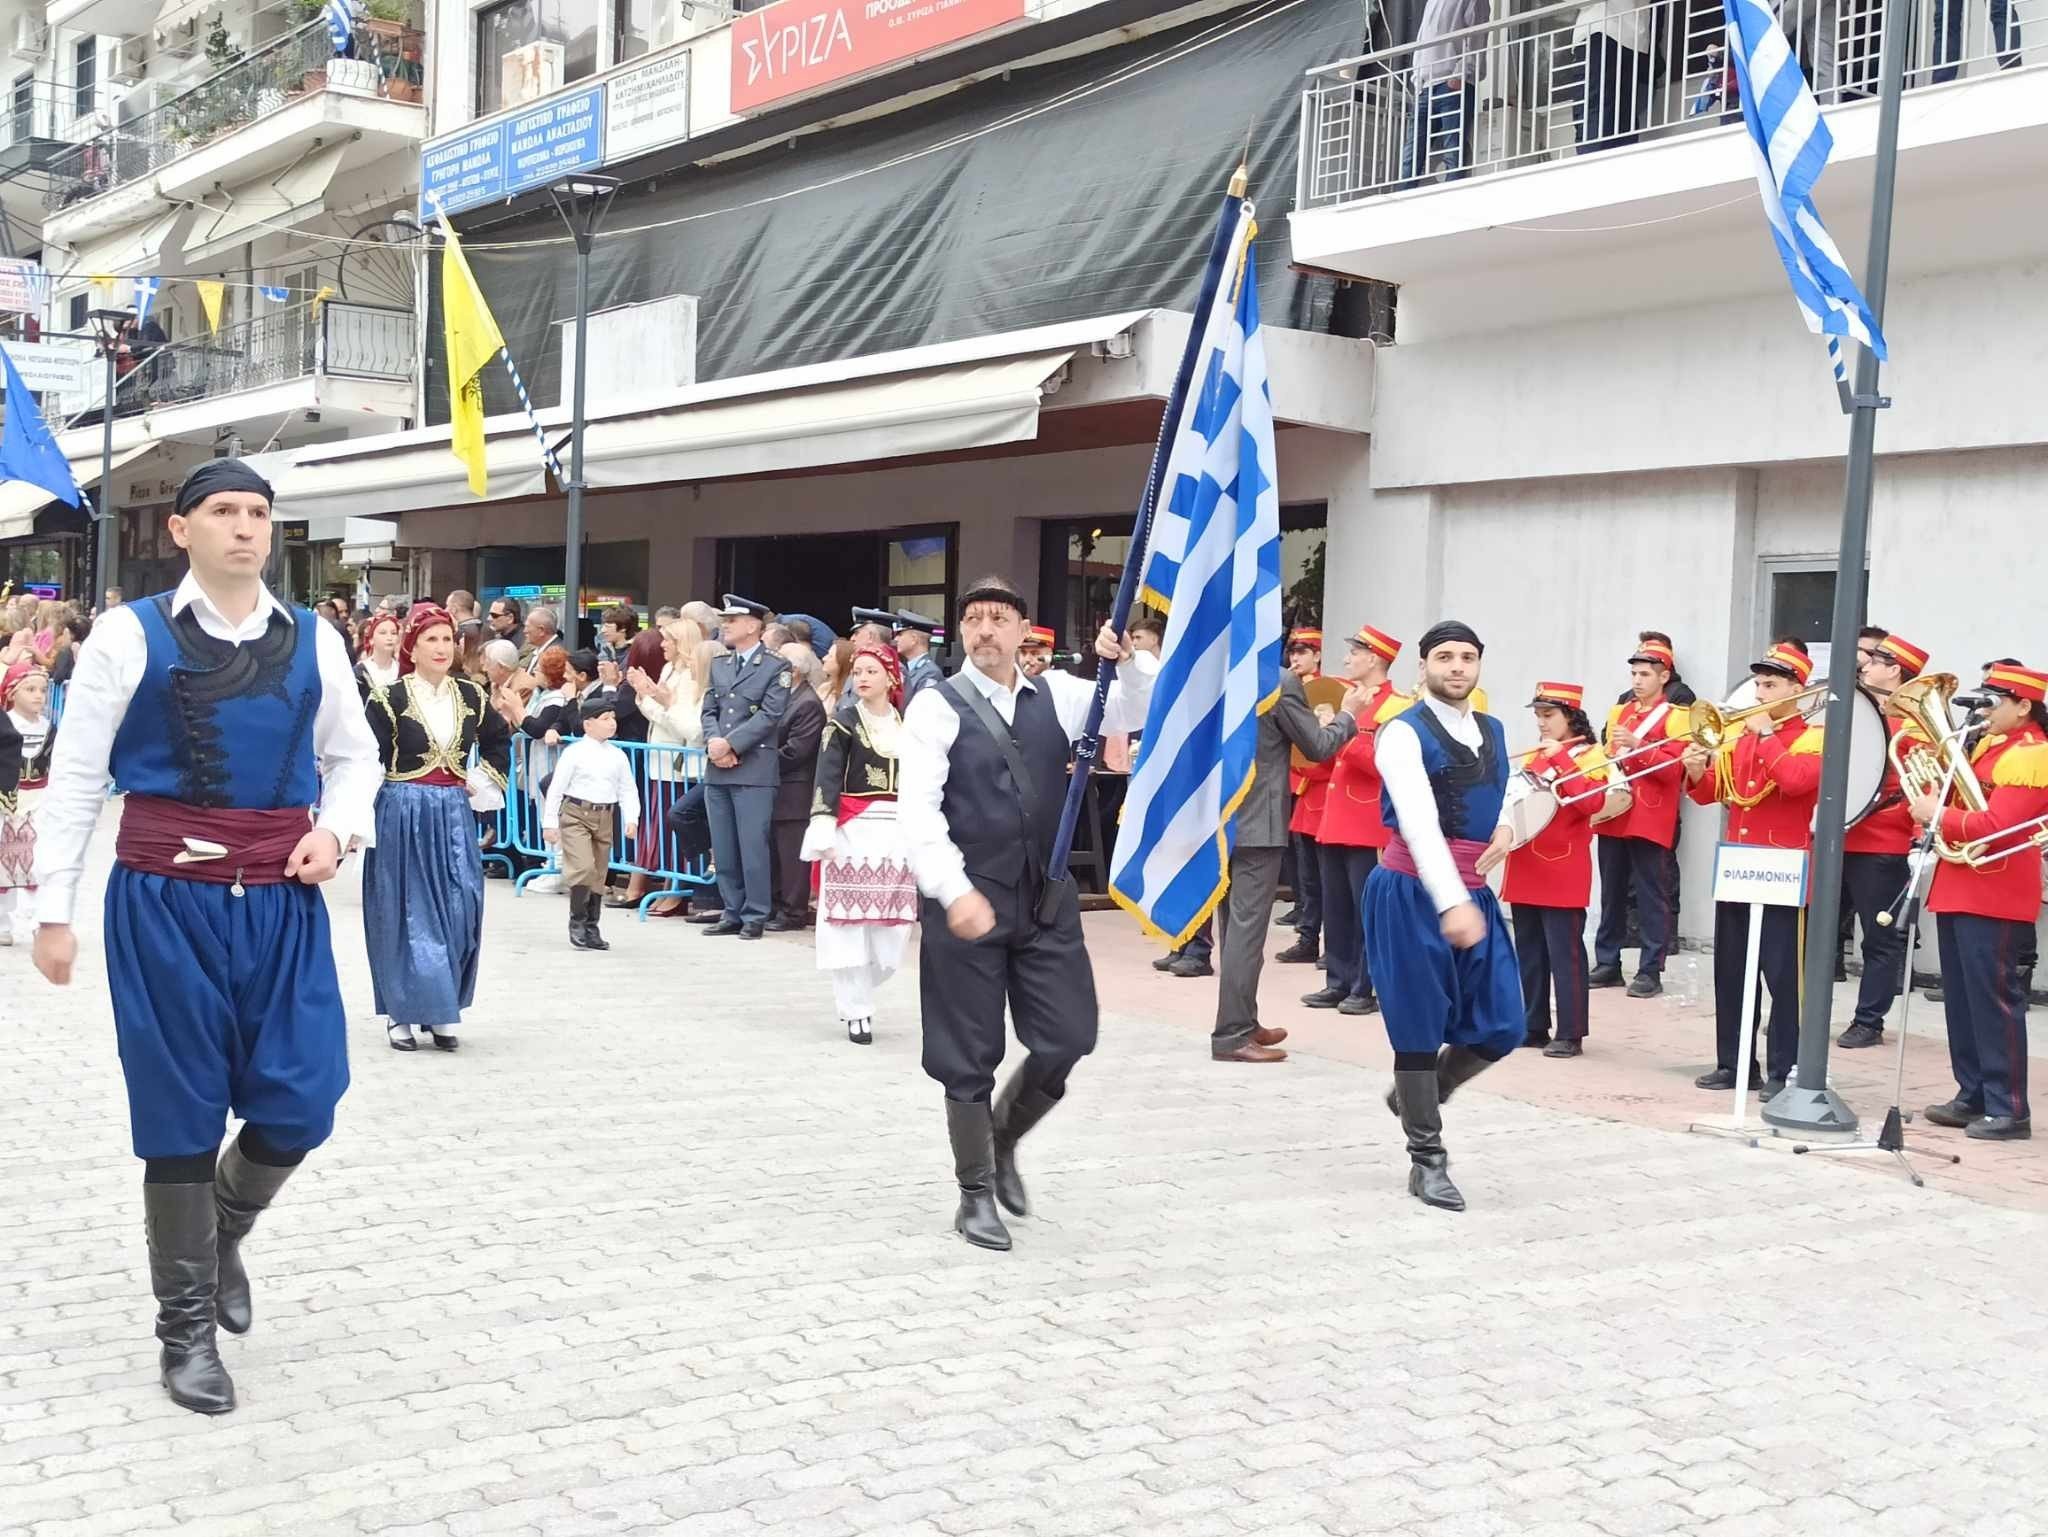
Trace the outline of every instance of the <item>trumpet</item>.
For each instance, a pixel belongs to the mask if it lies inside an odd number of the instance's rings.
[[[1719,706],[1702,701],[1690,707],[1691,718],[1689,732],[1693,744],[1710,753],[1718,754],[1732,750],[1740,734],[1741,727],[1748,719],[1766,712],[1776,712],[1788,706],[1799,706],[1799,713],[1810,719],[1817,712],[1809,701],[1826,698],[1830,684],[1823,682],[1809,686],[1786,698],[1734,708],[1732,700]]]

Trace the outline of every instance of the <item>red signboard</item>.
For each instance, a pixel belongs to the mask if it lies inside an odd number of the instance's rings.
[[[731,76],[731,109],[741,114],[1024,20],[1027,0],[781,0],[765,9],[734,19]]]

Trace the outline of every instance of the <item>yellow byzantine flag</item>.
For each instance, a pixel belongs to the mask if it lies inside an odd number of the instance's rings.
[[[444,214],[441,225],[445,241],[442,274],[445,343],[449,379],[452,451],[467,465],[470,490],[475,496],[486,496],[488,484],[483,418],[482,370],[504,347],[504,340]]]

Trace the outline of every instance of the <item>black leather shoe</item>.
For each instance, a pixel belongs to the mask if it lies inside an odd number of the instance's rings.
[[[2028,1140],[2031,1136],[2031,1117],[1987,1116],[1971,1122],[1966,1129],[1966,1135],[1972,1139],[1985,1140]]]
[[[690,924],[701,926],[709,926],[716,925],[724,921],[724,916],[721,910],[711,909],[710,910],[692,911],[686,916],[684,921]]]
[[[451,1032],[435,1030],[430,1032],[433,1043],[436,1049],[443,1052],[454,1052],[460,1049],[459,1037]],[[599,948],[609,948],[600,941]]]
[[[1300,1001],[1307,1007],[1317,1009],[1336,1009],[1343,1003],[1348,995],[1342,988],[1325,987],[1302,997]]]
[[[1214,976],[1214,968],[1209,960],[1197,956],[1183,955],[1174,959],[1169,969],[1169,975],[1185,979]]]
[[[747,922],[742,925],[739,932],[739,937],[743,940],[758,940],[764,937],[766,925],[761,922]]]
[[[1273,957],[1275,961],[1283,963],[1314,964],[1320,960],[1320,953],[1318,945],[1306,939],[1298,939],[1296,943],[1284,949]]]
[[[986,1101],[960,1102],[949,1098],[945,1101],[948,1131],[960,1194],[954,1227],[972,1245],[995,1250],[1009,1250],[1012,1241],[996,1208],[994,1192],[995,1168],[991,1106]]]
[[[1772,1077],[1765,1082],[1760,1092],[1760,1103],[1768,1103],[1784,1091],[1787,1086],[1787,1081],[1782,1078]]]
[[[1638,972],[1627,986],[1627,996],[1634,998],[1646,998],[1658,996],[1663,992],[1659,975],[1655,973]]]
[[[995,1195],[1003,1208],[1018,1217],[1029,1216],[1028,1195],[1016,1165],[1016,1145],[1059,1102],[1039,1091],[1024,1088],[1022,1067],[1013,1074],[992,1107],[991,1149],[993,1158]]]
[[[1165,973],[1170,972],[1180,957],[1178,952],[1170,951],[1155,959],[1151,964],[1155,971]]]
[[[726,918],[722,914],[702,932],[708,937],[723,937],[741,934],[746,926],[737,919]]]
[[[766,932],[776,933],[800,931],[807,926],[801,918],[795,918],[782,914],[777,914],[770,917],[763,926]]]
[[[1696,1088],[1723,1091],[1734,1088],[1736,1079],[1733,1069],[1717,1068],[1694,1079]],[[1749,1089],[1753,1091],[1763,1086],[1760,1072],[1752,1069],[1749,1081]]]
[[[158,1308],[156,1334],[161,1342],[160,1379],[168,1395],[183,1408],[210,1415],[229,1413],[236,1405],[234,1386],[218,1354],[216,1307],[218,1302],[218,1234],[214,1182],[190,1184],[144,1184],[144,1194],[150,1277]]]
[[[1541,1055],[1551,1058],[1571,1058],[1581,1056],[1583,1052],[1582,1042],[1575,1039],[1558,1039],[1545,1044]]]
[[[1951,1129],[1966,1129],[1978,1121],[1986,1118],[1983,1107],[1970,1105],[1958,1097],[1944,1103],[1929,1105],[1923,1111],[1924,1118],[1932,1124]]]
[[[1338,1012],[1343,1015],[1362,1016],[1375,1014],[1380,1011],[1380,1006],[1375,994],[1353,994],[1346,997],[1338,1006]]]
[[[1837,1040],[1837,1045],[1845,1049],[1853,1049],[1873,1047],[1883,1044],[1884,1034],[1882,1027],[1853,1022]]]
[[[1443,1147],[1438,1075],[1432,1070],[1395,1072],[1395,1094],[1411,1160],[1408,1192],[1431,1207],[1451,1211],[1463,1211],[1467,1203],[1447,1172],[1447,1154]]]
[[[230,1143],[218,1161],[214,1190],[216,1209],[217,1261],[216,1317],[221,1327],[236,1335],[246,1333],[253,1323],[250,1285],[238,1251],[243,1241],[295,1169],[257,1164],[244,1157],[238,1143]]]
[[[1592,988],[1601,988],[1621,986],[1623,982],[1621,970],[1618,964],[1597,966],[1588,974],[1588,986]]]

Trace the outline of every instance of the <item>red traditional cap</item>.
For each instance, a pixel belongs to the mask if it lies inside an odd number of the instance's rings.
[[[0,678],[0,711],[11,707],[20,685],[32,676],[48,676],[47,671],[31,657],[24,657],[12,664]]]
[[[1025,645],[1042,645],[1050,649],[1055,645],[1055,632],[1049,627],[1036,625],[1028,626]]]
[[[1530,705],[1550,704],[1574,711],[1583,709],[1584,693],[1583,687],[1575,683],[1555,682],[1539,682]]]
[[[1781,643],[1772,646],[1765,655],[1752,665],[1751,671],[1768,670],[1783,673],[1802,685],[1808,682],[1812,674],[1813,664],[1811,657],[1793,646]]]
[[[1403,644],[1372,625],[1362,625],[1350,639],[1351,643],[1370,650],[1389,663],[1397,657]]]
[[[400,675],[410,675],[414,670],[413,654],[418,640],[428,629],[441,625],[454,629],[452,617],[439,605],[424,602],[414,604],[409,610],[401,630],[399,654]]]
[[[849,672],[853,661],[865,656],[874,660],[890,678],[889,702],[900,710],[904,703],[902,691],[903,675],[903,665],[900,655],[891,647],[870,642],[857,647],[848,664]]]
[[[1895,634],[1889,634],[1879,643],[1876,650],[1891,658],[1909,678],[1917,676],[1925,669],[1930,655],[1923,649]]]
[[[2009,664],[1994,664],[1982,682],[1984,687],[2037,703],[2048,701],[2048,672]]]
[[[1628,659],[1631,664],[1644,663],[1659,665],[1670,671],[1676,672],[1675,655],[1670,647],[1661,641],[1651,640],[1641,644]]]
[[[1288,647],[1306,646],[1320,650],[1325,642],[1321,628],[1309,627],[1297,627],[1288,634]]]

